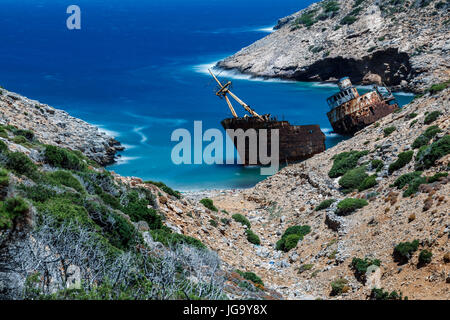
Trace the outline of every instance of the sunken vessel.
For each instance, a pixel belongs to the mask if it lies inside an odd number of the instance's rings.
[[[231,82],[229,81],[223,85],[211,70],[208,70],[219,86],[216,95],[221,98],[225,99],[233,117],[222,120],[221,124],[233,142],[238,151],[241,162],[243,166],[254,165],[261,165],[265,163],[260,161],[259,152],[260,129],[267,129],[267,156],[271,157],[271,130],[278,130],[279,142],[279,159],[280,163],[289,163],[298,162],[309,158],[316,154],[325,151],[325,135],[321,130],[319,125],[292,125],[287,121],[279,121],[276,117],[272,117],[270,114],[260,115],[233,93],[230,90]],[[241,129],[246,132],[249,129],[255,129],[257,136],[257,140],[252,142],[250,138],[245,140],[245,148],[238,148],[238,140],[235,135],[230,135],[227,129],[236,130]],[[249,114],[242,117],[238,116],[228,96],[229,96],[239,103]],[[255,143],[257,152],[257,163],[254,163],[254,158],[250,159],[250,143]]]
[[[339,80],[338,85],[340,91],[327,99],[330,110],[327,114],[328,118],[335,133],[346,135],[351,135],[391,113],[399,108],[394,96],[388,88],[384,86],[379,86],[375,85],[371,91],[360,96],[357,90],[352,84],[348,76]]]

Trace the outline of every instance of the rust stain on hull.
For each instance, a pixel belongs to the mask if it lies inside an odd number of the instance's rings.
[[[353,134],[358,131],[393,112],[399,108],[391,92],[383,87],[375,87],[373,91],[367,93],[361,96],[353,86],[348,78],[344,78],[339,81],[340,92],[327,99],[331,109],[327,114],[329,120],[333,128],[334,132],[341,134]]]
[[[221,123],[225,130],[230,129],[236,130],[241,129],[245,131],[249,129],[255,129],[257,134],[257,146],[259,146],[259,129],[267,129],[267,153],[270,157],[271,143],[271,129],[279,129],[279,158],[281,163],[289,163],[301,161],[311,157],[316,154],[325,151],[325,135],[320,129],[320,125],[292,125],[287,121],[278,121],[274,119],[263,121],[256,117],[245,117],[243,118],[231,118],[223,120]],[[249,155],[249,147],[250,141],[246,138],[245,145],[245,151],[238,149],[240,158],[244,165],[255,164],[250,162]],[[236,137],[230,137],[233,141],[236,148],[238,148]],[[257,164],[260,165],[260,160],[258,157]]]

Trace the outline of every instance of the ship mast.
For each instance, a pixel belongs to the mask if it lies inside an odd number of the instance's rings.
[[[264,120],[263,117],[262,117],[253,110],[244,102],[231,92],[229,88],[232,84],[229,80],[224,86],[213,73],[209,68],[208,70],[209,72],[218,84],[219,84],[220,88],[216,93],[216,95],[220,97],[224,97],[232,113],[235,118],[239,118],[238,117],[227,95],[228,94],[236,101],[248,112],[254,117],[256,117],[260,119],[260,120]]]

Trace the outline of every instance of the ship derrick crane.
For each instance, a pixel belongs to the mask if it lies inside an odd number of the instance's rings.
[[[229,81],[225,84],[223,85],[213,73],[209,68],[208,70],[209,72],[218,84],[220,89],[216,92],[216,95],[225,99],[231,112],[235,118],[239,118],[236,112],[233,107],[231,102],[227,95],[229,94],[232,98],[236,101],[248,112],[254,117],[258,118],[264,122],[264,118],[258,114],[253,110],[244,102],[240,99],[233,93],[230,91],[231,81]]]

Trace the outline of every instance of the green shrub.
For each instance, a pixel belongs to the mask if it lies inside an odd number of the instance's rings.
[[[340,6],[338,2],[333,0],[328,0],[330,1],[322,2],[322,7],[324,12],[327,13],[333,13],[339,11],[340,7]]]
[[[90,217],[102,230],[105,237],[114,247],[124,250],[133,248],[138,242],[139,235],[135,227],[123,216],[111,210],[108,210],[105,206],[93,201],[89,201],[85,203],[85,207]]]
[[[210,225],[214,226],[212,227],[217,227],[218,225],[217,221],[213,219],[210,219],[209,221]]]
[[[90,218],[89,219],[88,213],[85,208],[78,204],[74,204],[71,199],[63,198],[52,198],[43,203],[35,203],[36,208],[41,215],[48,215],[54,218],[57,225],[61,225],[67,222],[74,222],[80,225],[91,227],[94,227],[94,224]]]
[[[160,229],[162,226],[162,222],[161,215],[157,214],[156,210],[152,208],[148,208],[150,202],[145,198],[140,198],[139,193],[134,190],[128,194],[128,204],[123,207],[123,212],[129,216],[133,222],[144,221],[148,223],[150,229]]]
[[[259,238],[254,232],[249,229],[247,229],[246,232],[247,240],[251,243],[256,245],[260,245],[261,243]]]
[[[203,198],[205,199],[200,200],[201,205],[202,204],[208,209],[215,212],[218,212],[218,210],[214,205],[212,200],[207,198]]]
[[[6,143],[4,141],[0,140],[0,152],[3,153],[8,151],[8,147]]]
[[[346,293],[349,289],[348,284],[348,280],[341,278],[339,278],[331,283],[332,290],[331,293],[333,295],[341,295],[342,293]]]
[[[340,178],[339,183],[339,184],[343,190],[344,193],[348,193],[358,188],[361,184],[368,176],[365,171],[366,171],[366,166],[362,166],[357,168],[349,170]]]
[[[307,27],[309,27],[316,23],[318,21],[315,19],[314,18],[316,14],[316,10],[312,10],[312,11],[304,13],[294,21],[294,25],[303,25]]]
[[[417,251],[419,244],[419,240],[415,240],[411,242],[403,242],[398,244],[394,249],[394,256],[395,260],[400,262],[403,263],[408,261],[411,257],[414,252]]]
[[[375,159],[371,161],[371,164],[372,170],[376,170],[376,172],[378,172],[382,170],[384,166],[384,165],[383,161],[378,159]]]
[[[32,186],[27,186],[21,185],[17,188],[23,193],[25,197],[35,202],[41,202],[41,203],[45,202],[50,199],[56,197],[56,192],[53,190],[41,184],[39,184]]]
[[[16,144],[25,145],[29,142],[25,137],[21,136],[17,136],[12,139],[12,141]]]
[[[256,284],[258,284],[262,286],[264,286],[264,284],[261,278],[256,275],[255,273],[251,272],[243,272],[239,270],[236,270],[237,273],[245,279],[251,281]]]
[[[435,94],[439,92],[444,90],[445,89],[449,86],[450,86],[450,80],[442,83],[432,85],[427,91],[431,93],[429,94]]]
[[[366,177],[360,185],[359,184],[358,191],[360,191],[360,192],[371,188],[377,185],[376,177],[377,177],[376,175],[372,175],[367,177]]]
[[[417,172],[413,172],[401,175],[402,176],[398,177],[392,186],[396,187],[399,189],[401,189],[406,185],[410,183],[415,179],[421,176],[423,172],[419,171],[415,171]]]
[[[345,16],[342,20],[341,18],[340,24],[343,25],[350,25],[357,21],[358,18],[354,16],[350,15]]]
[[[441,178],[449,176],[447,172],[440,172],[438,173],[437,173],[431,177],[428,177],[427,179],[427,183],[433,183],[439,181]]]
[[[427,183],[427,179],[423,177],[416,177],[416,178],[412,180],[409,184],[408,189],[403,193],[403,197],[407,197],[417,193],[419,190],[420,185],[425,184]]]
[[[176,191],[169,187],[165,184],[163,182],[145,181],[145,183],[150,184],[152,184],[156,186],[162,190],[166,193],[178,199],[181,199],[181,196],[180,192]]]
[[[418,114],[413,112],[409,114],[404,117],[409,120],[416,118],[418,115]]]
[[[6,167],[11,170],[18,174],[24,175],[32,179],[37,178],[37,166],[24,154],[20,152],[12,152],[7,155]]]
[[[25,138],[27,141],[31,142],[33,141],[35,136],[33,132],[29,130],[21,129],[16,129],[12,132],[17,136]]]
[[[53,166],[65,169],[72,170],[81,171],[85,169],[86,165],[80,158],[78,154],[73,151],[54,146],[46,145],[44,153],[45,161],[49,164]]]
[[[249,220],[244,216],[241,214],[236,214],[232,215],[232,217],[235,221],[242,224],[243,225],[247,226],[248,230],[249,229],[251,228],[251,224]]]
[[[281,238],[276,244],[276,250],[282,250],[286,252],[287,252],[296,247],[299,241],[303,239],[303,237],[311,232],[311,227],[307,225],[302,225],[304,226],[294,226],[287,228]]]
[[[431,262],[433,254],[430,251],[426,250],[422,250],[419,255],[419,265],[423,265],[428,264]]]
[[[174,233],[169,229],[165,227],[165,228],[155,230],[151,230],[150,233],[154,241],[160,242],[166,246],[175,246],[181,244],[183,244],[194,247],[198,249],[206,249],[206,246],[199,240],[192,237]]]
[[[382,290],[384,289],[373,288],[371,292],[370,299],[373,300],[402,300],[402,293],[398,294],[397,291],[393,291],[390,293],[387,291]]]
[[[69,171],[59,170],[48,174],[47,177],[49,181],[57,185],[63,185],[74,189],[78,192],[80,193],[84,193],[85,191],[79,180],[74,177]]]
[[[19,197],[15,198],[9,198],[4,202],[0,202],[0,230],[5,230],[12,229],[15,224],[17,220],[23,218],[25,214],[29,211],[29,207],[25,200]]]
[[[358,209],[362,208],[367,205],[369,205],[367,201],[363,199],[350,198],[346,198],[338,203],[336,213],[337,215],[344,216],[348,215],[352,213]]]
[[[389,174],[390,174],[402,168],[408,164],[412,159],[414,154],[414,151],[405,151],[407,152],[403,152],[398,155],[398,159],[394,162],[389,165],[389,170],[388,168]]]
[[[330,207],[336,200],[334,199],[329,199],[322,201],[315,209],[315,211],[318,211],[326,209]]]
[[[426,147],[422,147],[419,151],[416,157],[416,169],[420,170],[429,168],[433,166],[437,160],[446,155],[450,153],[450,135],[445,135],[445,136],[431,144],[430,146]]]
[[[438,126],[430,126],[430,127],[426,129],[426,131],[422,134],[413,142],[412,147],[415,149],[421,148],[423,146],[428,145],[429,141],[435,136],[442,131]]]
[[[8,171],[2,168],[0,168],[0,187],[5,187],[9,185],[9,178]]]
[[[351,266],[352,268],[355,272],[356,277],[360,280],[364,280],[367,270],[370,266],[374,265],[379,267],[381,264],[380,260],[376,259],[371,259],[363,258],[365,259],[356,258],[356,257],[352,259]]]
[[[330,178],[336,178],[345,174],[349,170],[355,168],[357,164],[359,159],[369,153],[368,151],[352,151],[348,152],[345,152],[338,154],[333,157],[334,162],[332,167],[328,174]]]
[[[426,116],[424,120],[424,124],[428,125],[435,121],[442,113],[439,111],[433,111]]]
[[[383,130],[384,134],[384,137],[386,137],[393,133],[395,130],[396,132],[396,127],[390,126],[392,127],[388,127]]]

